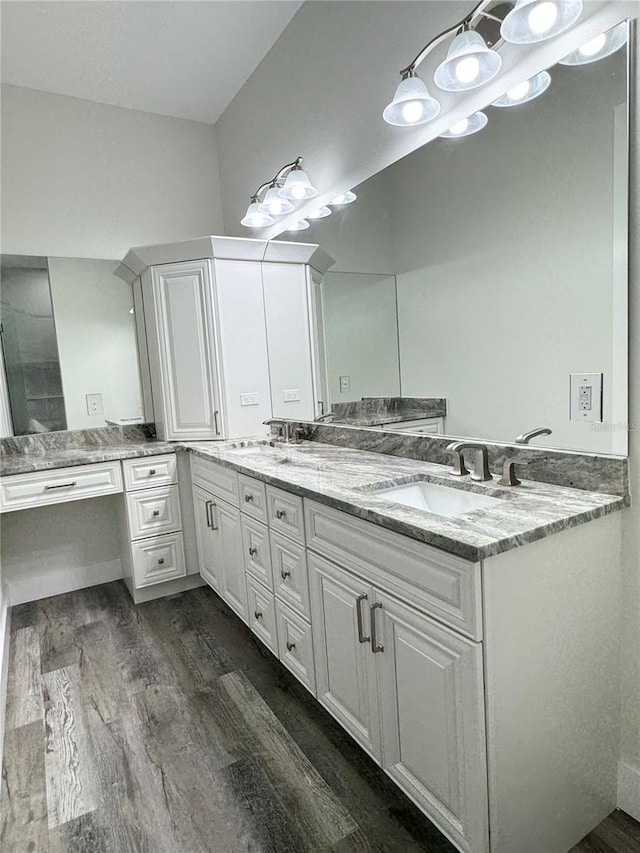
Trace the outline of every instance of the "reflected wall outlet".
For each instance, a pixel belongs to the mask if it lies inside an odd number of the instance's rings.
[[[582,373],[580,374],[570,374],[570,417],[571,421],[602,422],[603,416],[603,373],[590,374]]]
[[[103,414],[103,408],[102,395],[98,392],[93,394],[87,394],[86,399],[87,413],[91,416]]]
[[[340,393],[344,393],[351,390],[351,383],[349,375],[339,376],[339,385]]]
[[[283,390],[283,402],[296,402],[300,401],[300,389],[289,389],[287,390]]]
[[[249,393],[241,393],[240,398],[242,407],[246,406],[250,406],[259,405],[259,400],[257,392],[251,392]]]

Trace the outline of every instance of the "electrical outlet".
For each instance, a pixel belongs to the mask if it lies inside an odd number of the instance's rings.
[[[88,415],[92,416],[103,415],[103,407],[102,396],[100,393],[86,394],[86,406]]]
[[[339,376],[339,383],[340,393],[344,393],[351,390],[351,381],[349,375]]]
[[[300,402],[300,389],[289,389],[287,390],[283,390],[283,402]]]
[[[257,392],[252,392],[248,393],[241,393],[240,398],[242,407],[249,406],[259,405],[259,398]]]
[[[599,373],[589,374],[583,373],[581,374],[570,374],[570,417],[571,421],[602,422],[603,416],[603,374]]]

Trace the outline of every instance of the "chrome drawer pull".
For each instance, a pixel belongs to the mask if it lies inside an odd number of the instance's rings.
[[[152,476],[156,474],[156,469],[149,469],[149,476]]]
[[[377,640],[375,616],[375,609],[382,609],[382,605],[379,601],[370,606],[371,626],[371,637],[372,653],[384,652],[384,647],[382,644],[378,644]]]
[[[363,601],[367,599],[367,594],[359,594],[356,599],[356,610],[357,624],[358,638],[359,642],[363,644],[370,641],[371,637],[364,635],[362,612],[361,606]]]
[[[77,485],[77,482],[73,482],[60,484],[50,485],[45,485],[43,490],[50,490],[73,487]]]
[[[255,547],[251,547],[247,550],[249,550],[249,554],[251,558],[252,557],[254,556],[258,553],[258,549]]]
[[[290,571],[287,571],[283,569],[281,571],[281,577],[284,581],[285,580],[289,577],[290,577],[291,573]]]
[[[254,496],[251,494],[245,494],[245,502],[249,503],[253,501],[254,500]]]
[[[159,558],[158,561],[158,565],[163,565],[165,561],[165,559],[163,558]]]
[[[260,620],[263,616],[263,613],[259,611],[255,610],[257,611],[254,611],[254,616],[256,620]]]
[[[158,510],[154,510],[153,513],[153,517],[158,517],[160,515],[160,511]]]
[[[295,643],[287,641],[286,646],[287,644],[287,650],[290,652],[292,652],[296,647]]]
[[[286,514],[284,510],[278,510],[277,509],[276,514],[277,519],[284,519]]]

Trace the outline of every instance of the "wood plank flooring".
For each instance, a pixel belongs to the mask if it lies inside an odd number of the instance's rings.
[[[454,848],[393,784],[207,587],[135,607],[122,583],[117,582],[13,608],[4,759],[2,776],[0,850],[10,853],[455,853]],[[616,811],[570,853],[640,853],[640,824]]]

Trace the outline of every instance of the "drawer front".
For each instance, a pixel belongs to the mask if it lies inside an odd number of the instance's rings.
[[[202,488],[234,506],[239,507],[239,497],[238,476],[236,472],[217,463],[202,459],[191,454],[191,475],[192,483]]]
[[[267,485],[267,498],[268,522],[271,529],[283,534],[302,544],[305,543],[303,504],[302,499],[285,491]]]
[[[311,628],[310,623],[292,610],[282,602],[276,599],[276,617],[280,660],[300,681],[315,697],[316,691],[316,683]]]
[[[120,460],[110,462],[106,462],[9,476],[0,478],[0,511],[5,512],[55,504],[123,492],[121,466]]]
[[[179,531],[182,526],[179,499],[178,486],[174,485],[161,488],[144,490],[127,494],[126,498],[130,533],[132,539]]]
[[[420,610],[476,640],[482,637],[480,565],[443,552],[405,536],[398,534],[312,501],[305,501],[306,524],[308,547],[375,584]]]
[[[149,539],[140,540],[132,543],[132,549],[133,571],[136,589],[143,587],[186,576],[186,568],[182,533],[175,533]]]
[[[240,509],[245,513],[266,524],[267,520],[266,495],[266,488],[265,484],[255,479],[244,475],[238,474]]]
[[[175,453],[122,461],[123,469],[125,490],[130,491],[168,485],[177,483],[177,459]]]
[[[278,642],[275,611],[274,595],[249,575],[247,579],[247,586],[249,627],[270,650],[277,656],[278,652]]]
[[[274,588],[276,595],[294,610],[310,620],[309,584],[306,551],[305,547],[271,530],[270,538]]]
[[[242,536],[245,567],[246,571],[260,581],[263,585],[273,592],[273,585],[272,564],[269,543],[269,532],[266,525],[241,515]]]

